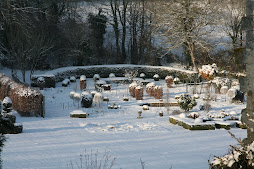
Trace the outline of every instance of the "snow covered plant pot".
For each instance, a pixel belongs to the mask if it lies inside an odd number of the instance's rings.
[[[115,78],[116,77],[114,73],[110,73],[109,76],[109,78]]]
[[[70,81],[69,79],[66,79],[62,81],[62,85],[63,87],[67,87],[69,85]]]
[[[70,82],[76,82],[76,77],[72,76],[70,78]]]
[[[179,99],[178,101],[179,107],[185,111],[186,112],[190,111],[193,107],[197,105],[197,103],[194,98],[193,99],[190,95],[186,94],[182,94]]]
[[[158,74],[155,74],[153,77],[154,81],[159,81],[160,77]]]
[[[100,75],[98,74],[94,74],[93,79],[95,81],[99,80],[100,79]]]
[[[144,79],[145,81],[146,75],[143,73],[141,73],[140,76],[140,78]]]
[[[173,83],[176,85],[180,83],[180,79],[177,77],[173,79]]]
[[[81,96],[82,98],[81,103],[82,107],[89,108],[92,106],[93,100],[93,99],[92,95],[87,92],[83,92]]]
[[[82,90],[86,89],[86,76],[85,75],[81,75],[80,78],[80,90]]]
[[[166,76],[165,79],[166,83],[168,88],[172,88],[173,81],[173,77],[171,76]]]

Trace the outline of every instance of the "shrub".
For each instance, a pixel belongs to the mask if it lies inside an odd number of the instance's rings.
[[[92,103],[93,103],[93,99],[92,95],[87,92],[83,92],[81,96],[82,96],[82,100],[81,101],[82,107],[88,108],[91,107]]]
[[[160,78],[158,74],[155,74],[153,77],[154,81],[159,81]]]
[[[235,138],[241,146],[242,147],[231,146],[231,148],[228,154],[222,157],[219,157],[215,156],[213,162],[212,160],[211,164],[209,160],[209,165],[210,169],[241,169],[239,168],[246,169],[253,169],[254,167],[254,142],[253,142],[249,145],[245,145],[242,141],[241,139],[237,139],[234,134],[233,134],[229,132],[233,138]]]
[[[194,98],[193,99],[190,95],[186,94],[182,94],[179,99],[178,101],[179,107],[185,111],[186,112],[190,110],[195,106],[197,105],[197,103]]]

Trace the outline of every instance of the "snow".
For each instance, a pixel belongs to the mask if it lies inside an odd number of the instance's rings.
[[[71,83],[68,87],[62,87],[60,82],[56,84],[56,88],[48,88],[40,91],[45,97],[46,114],[45,118],[33,117],[22,117],[17,114],[17,121],[23,124],[23,133],[15,135],[6,135],[8,139],[4,146],[2,154],[3,166],[4,169],[22,168],[27,169],[48,168],[46,169],[62,168],[66,168],[68,164],[79,162],[80,154],[98,150],[100,155],[103,155],[105,151],[109,151],[111,156],[116,157],[116,164],[113,168],[133,169],[137,168],[141,168],[140,159],[145,162],[145,169],[164,168],[186,168],[190,169],[203,168],[208,168],[208,164],[207,160],[214,155],[220,156],[226,154],[230,144],[235,145],[237,142],[228,134],[227,130],[222,129],[199,131],[190,131],[176,125],[169,123],[169,116],[173,110],[180,110],[180,107],[169,107],[169,114],[166,107],[151,107],[142,113],[142,119],[137,119],[138,113],[143,108],[140,104],[160,101],[148,96],[144,91],[144,99],[138,101],[134,98],[130,97],[128,93],[128,84],[121,85],[112,83],[112,91],[103,91],[102,95],[109,98],[109,102],[103,102],[101,107],[82,108],[70,98],[70,92],[74,91],[74,87],[79,83],[79,78],[75,83]],[[216,102],[211,101],[212,109],[209,113],[213,114],[224,109],[227,114],[234,110],[238,114],[247,105],[243,104],[231,104],[229,100],[226,103],[224,95],[218,94]],[[185,84],[180,84],[169,90],[169,102],[175,102],[174,96],[184,93],[188,94]],[[83,111],[89,114],[89,118],[70,118],[70,113],[75,110]],[[89,94],[94,90],[94,82],[92,78],[87,78],[87,83],[86,96],[93,97]],[[246,138],[246,130],[235,128],[230,130],[238,137]],[[167,89],[165,81],[155,81],[154,85],[163,87],[165,94]],[[203,103],[202,99],[196,99],[198,105],[193,108],[192,112],[196,112],[200,113],[199,105]],[[107,109],[108,105],[112,105],[114,103],[121,108],[115,109]],[[123,95],[128,97],[130,101],[123,101]],[[160,117],[157,112],[163,111],[164,116]],[[162,102],[166,102],[166,95],[164,94]],[[78,86],[76,93],[81,93]],[[205,95],[201,93],[200,98]],[[84,97],[84,91],[81,96]]]
[[[76,115],[83,114],[87,114],[81,110],[75,110],[71,112],[70,111],[70,115]]]
[[[4,105],[12,104],[12,102],[10,98],[9,97],[5,97],[2,102],[3,106]]]

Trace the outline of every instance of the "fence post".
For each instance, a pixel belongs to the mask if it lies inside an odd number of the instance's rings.
[[[45,118],[45,96],[43,96],[42,99],[42,112],[41,117]]]

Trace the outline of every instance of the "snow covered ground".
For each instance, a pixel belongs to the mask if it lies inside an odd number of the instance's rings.
[[[69,98],[69,93],[74,90],[81,92],[79,89],[79,80],[68,87],[61,87],[61,83],[57,83],[57,88],[46,89],[41,91],[45,96],[46,100],[46,118],[34,117],[21,117],[17,114],[17,122],[21,122],[24,127],[23,133],[16,135],[6,135],[8,139],[4,146],[2,154],[3,166],[4,169],[31,169],[72,168],[68,164],[73,163],[75,168],[78,168],[76,163],[80,163],[80,154],[85,154],[85,152],[98,151],[100,156],[104,155],[104,151],[109,151],[111,156],[116,157],[116,165],[112,168],[133,169],[137,169],[141,168],[140,159],[145,163],[145,169],[167,169],[172,167],[174,169],[201,169],[208,168],[208,160],[212,158],[214,154],[218,156],[226,154],[230,144],[235,145],[237,142],[229,135],[227,130],[219,129],[208,131],[190,131],[176,125],[169,123],[169,116],[173,110],[180,108],[178,107],[170,107],[169,115],[165,108],[160,108],[150,107],[150,110],[142,111],[143,119],[137,119],[138,113],[143,108],[138,104],[156,101],[145,93],[144,101],[136,101],[133,97],[127,102],[122,101],[123,96],[128,96],[127,89],[128,85],[113,84],[111,91],[104,91],[103,96],[109,98],[109,102],[103,102],[102,107],[95,107],[88,109],[79,107],[81,105]],[[243,104],[231,104],[229,97],[225,103],[225,95],[217,95],[217,102],[211,102],[212,106],[211,112],[215,112],[223,109],[227,112],[235,111],[239,112],[247,105]],[[174,96],[186,92],[186,86],[179,85],[169,89],[170,102],[175,102]],[[79,109],[90,114],[88,118],[84,119],[70,118],[70,112]],[[234,128],[230,130],[238,137],[246,138],[246,130]],[[94,83],[92,79],[88,79],[87,90],[94,91]],[[121,105],[121,109],[107,109],[107,105],[112,105],[113,101],[118,105]],[[160,80],[156,84],[164,87],[164,93],[167,93],[165,80]],[[203,103],[202,99],[197,99],[198,105],[191,111],[200,112],[199,105]],[[164,111],[164,116],[160,117],[157,111]],[[192,89],[188,87],[188,93]],[[166,99],[166,95],[164,95],[164,100]]]

